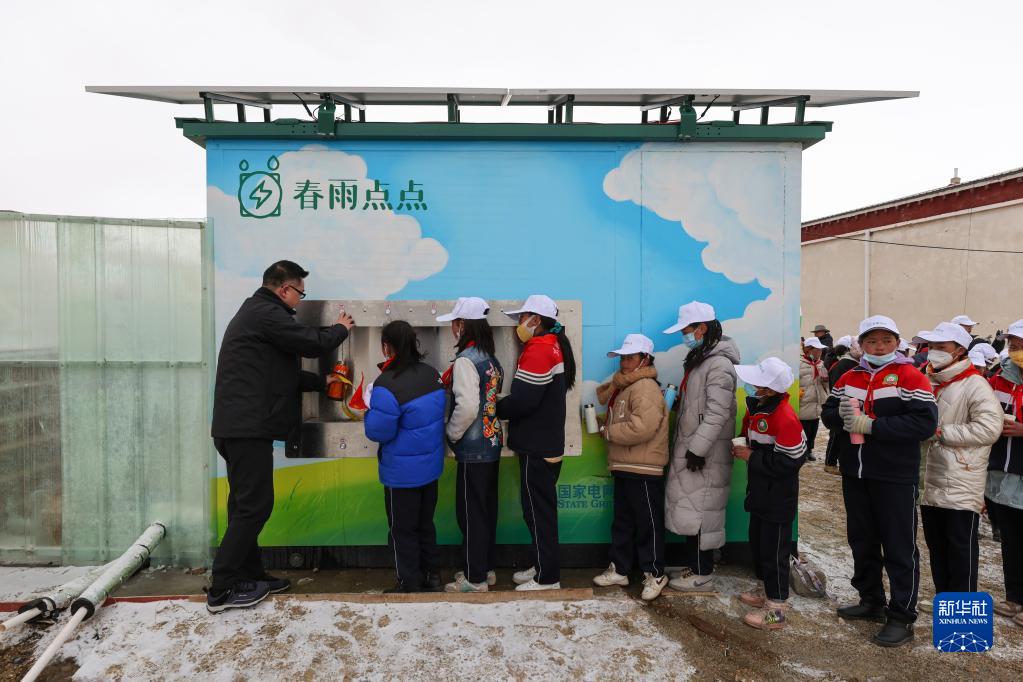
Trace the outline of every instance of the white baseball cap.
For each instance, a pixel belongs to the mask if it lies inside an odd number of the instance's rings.
[[[436,321],[441,322],[449,322],[457,319],[472,320],[486,319],[489,309],[489,305],[484,299],[476,297],[459,297],[456,302],[453,311],[447,314],[436,317]]]
[[[826,348],[820,341],[817,337],[811,336],[804,340],[803,345],[806,348],[811,348],[823,350],[826,350]]]
[[[624,342],[621,348],[608,352],[606,357],[610,357],[642,353],[653,355],[654,345],[652,340],[646,336],[641,334],[628,334],[625,338]]]
[[[900,342],[897,348],[900,351],[907,352],[911,350],[910,344],[904,340],[900,338]]]
[[[975,326],[980,323],[978,323],[972,320],[969,316],[965,315],[960,315],[952,318],[951,323],[959,325]]]
[[[941,322],[937,326],[933,331],[920,331],[914,339],[915,342],[935,343],[936,342],[952,342],[956,343],[964,348],[968,348],[973,340],[969,333],[961,326],[957,323]]]
[[[510,317],[517,320],[519,315],[523,313],[533,313],[545,317],[553,319],[557,317],[558,313],[558,309],[554,300],[545,295],[539,294],[529,295],[524,304],[518,309],[509,311],[505,310],[503,312]]]
[[[968,353],[970,359],[974,365],[985,367],[990,361],[1000,358],[997,352],[989,343],[979,343]]]
[[[1006,331],[998,336],[998,340],[1003,340],[1010,336],[1011,336],[1023,339],[1023,318],[1011,324]]]
[[[851,335],[847,335],[839,338],[835,345],[844,346],[848,348],[852,347],[854,339]]]
[[[676,333],[688,326],[695,323],[703,323],[712,321],[717,318],[714,309],[711,305],[701,302],[693,301],[679,307],[678,320],[676,324],[664,330],[664,334],[671,334]]]
[[[788,391],[794,382],[794,374],[791,368],[783,361],[776,357],[769,357],[755,365],[735,365],[735,372],[741,380],[756,387],[765,387],[780,393],[784,393]]]
[[[891,318],[880,315],[868,317],[860,323],[858,338],[861,339],[870,332],[877,330],[882,330],[889,331],[897,336],[901,336],[895,323]]]

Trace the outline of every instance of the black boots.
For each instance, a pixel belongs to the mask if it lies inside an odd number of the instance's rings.
[[[913,624],[900,622],[889,619],[879,632],[873,636],[874,643],[880,646],[887,647],[897,647],[912,641],[914,636]]]
[[[858,604],[840,607],[837,610],[837,614],[842,618],[848,620],[865,620],[877,622],[886,622],[886,612],[884,606],[861,602]]]

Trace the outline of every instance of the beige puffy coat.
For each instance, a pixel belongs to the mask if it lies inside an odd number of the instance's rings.
[[[799,375],[800,392],[799,409],[799,420],[813,420],[819,418],[824,404],[830,395],[828,373],[821,361],[813,362],[804,355],[800,358]],[[815,366],[817,371],[816,378],[814,374]]]
[[[988,459],[991,447],[1000,436],[1003,425],[1003,411],[988,382],[979,373],[940,387],[969,368],[970,360],[964,359],[938,372],[927,374],[935,388],[939,417],[940,438],[930,440],[927,451],[922,505],[979,512],[983,509]]]
[[[607,435],[608,467],[610,471],[620,471],[652,476],[662,476],[668,460],[668,432],[669,428],[668,411],[657,380],[657,370],[653,367],[642,367],[626,375],[615,373],[612,381],[597,387],[597,397],[602,404],[606,404],[615,390],[619,390],[613,405],[609,405],[605,425]]]
[[[709,550],[721,547],[725,542],[725,514],[730,488],[733,461],[731,439],[735,436],[737,408],[735,394],[737,380],[734,365],[740,361],[739,349],[731,338],[723,337],[701,363],[690,372],[677,419],[666,486],[665,523],[668,530],[680,535],[691,536],[700,535],[700,550]],[[707,459],[703,471],[691,471],[686,468],[686,451]]]

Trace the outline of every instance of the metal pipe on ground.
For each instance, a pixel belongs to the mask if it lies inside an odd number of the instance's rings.
[[[162,523],[154,522],[142,534],[128,550],[120,557],[106,566],[102,572],[71,604],[70,609],[72,613],[71,619],[61,630],[29,672],[22,678],[22,682],[34,682],[82,622],[91,617],[101,608],[109,594],[140,568],[149,557],[152,551],[166,535],[166,529]]]
[[[37,618],[52,616],[68,607],[74,599],[78,598],[86,588],[90,586],[107,568],[110,564],[95,567],[77,578],[61,585],[50,592],[27,602],[18,609],[18,614],[0,624],[0,632],[11,629],[19,625]]]

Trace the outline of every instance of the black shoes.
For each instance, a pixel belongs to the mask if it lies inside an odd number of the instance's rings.
[[[423,592],[440,592],[444,591],[443,583],[439,574],[439,573],[432,571],[427,571],[423,580],[422,589]]]
[[[264,600],[271,593],[268,583],[257,581],[240,581],[232,587],[216,594],[211,590],[207,590],[207,610],[211,613],[218,613],[230,609],[236,609],[252,607]]]
[[[292,584],[290,580],[286,578],[279,578],[266,573],[257,580],[267,583],[271,594],[275,594],[283,592],[291,588]]]
[[[879,632],[873,636],[874,643],[880,646],[887,647],[899,647],[912,641],[914,637],[914,633],[913,624],[888,620]]]
[[[885,607],[883,606],[862,602],[858,604],[845,606],[837,608],[837,614],[844,619],[849,620],[865,620],[877,622],[885,622],[887,617]]]

